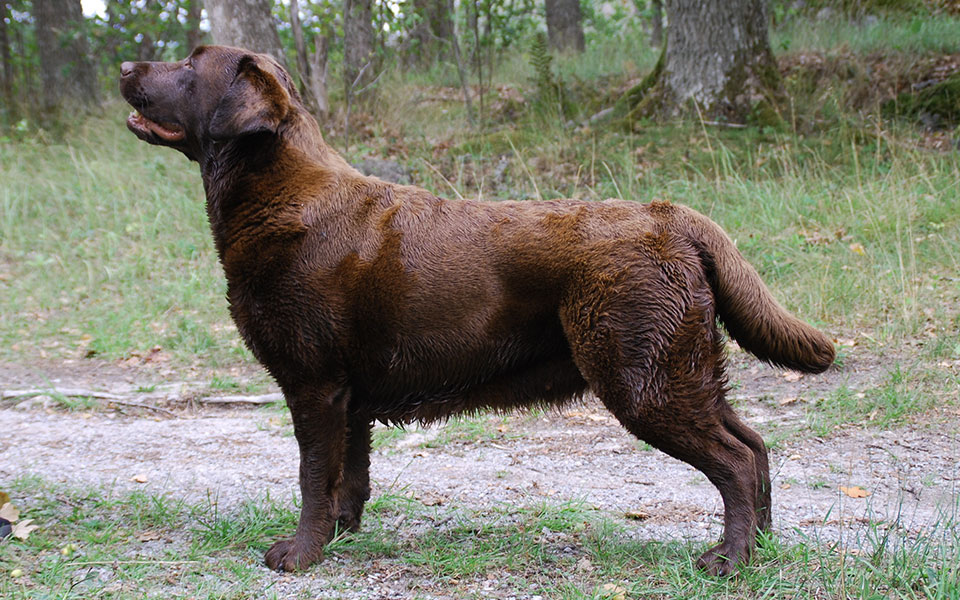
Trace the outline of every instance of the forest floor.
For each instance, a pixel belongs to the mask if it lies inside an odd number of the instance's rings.
[[[115,393],[115,398],[66,407],[56,396],[7,398],[0,407],[0,481],[29,482],[14,485],[26,494],[16,499],[26,516],[49,490],[97,488],[113,498],[133,494],[171,498],[189,505],[209,503],[225,515],[235,514],[252,504],[278,501],[293,513],[299,457],[286,410],[280,403],[258,408],[209,403],[221,393],[201,381],[177,381],[167,366],[84,361],[29,369],[15,364],[0,365],[0,390],[85,389]],[[699,472],[642,444],[625,432],[595,398],[560,409],[503,415],[472,416],[431,427],[376,428],[371,470],[374,504],[378,497],[407,499],[418,508],[413,513],[396,509],[374,512],[378,535],[417,554],[422,536],[462,526],[461,514],[474,515],[472,528],[502,522],[504,506],[508,513],[572,506],[624,525],[618,536],[641,543],[682,542],[703,549],[720,535],[723,507],[716,490]],[[737,351],[730,366],[732,401],[741,415],[765,436],[771,446],[775,534],[785,542],[841,546],[854,555],[868,555],[891,541],[957,534],[960,463],[958,459],[960,411],[952,402],[888,427],[824,424],[817,419],[818,404],[828,397],[870,395],[886,386],[895,357],[851,350],[842,365],[820,375],[798,375],[772,369]],[[481,574],[439,577],[443,570],[418,568],[404,553],[354,552],[348,547],[331,552],[325,564],[302,575],[276,574],[252,563],[255,583],[244,588],[253,598],[268,591],[278,597],[423,598],[487,597],[530,598],[543,594],[538,584],[519,583],[509,567],[489,568]],[[191,545],[190,534],[182,531],[146,536],[135,556],[175,556]],[[537,537],[544,553],[572,554],[573,576],[589,576],[597,555],[549,542],[549,534]],[[83,584],[97,590],[156,592],[139,581],[124,581],[109,569]],[[960,361],[943,362],[938,367],[956,373]],[[254,366],[235,376],[257,378]],[[94,550],[79,542],[80,555]],[[56,525],[36,519],[42,530]],[[256,562],[248,548],[246,562]]]

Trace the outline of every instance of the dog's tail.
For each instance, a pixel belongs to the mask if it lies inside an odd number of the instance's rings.
[[[831,340],[822,333],[791,315],[776,301],[755,270],[742,256],[726,233],[713,221],[692,209],[674,206],[682,211],[674,221],[675,227],[697,246],[715,296],[718,316],[731,336],[744,348],[765,362],[798,371],[818,373],[827,369],[835,360],[835,351]]]

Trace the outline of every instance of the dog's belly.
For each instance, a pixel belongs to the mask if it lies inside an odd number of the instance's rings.
[[[461,340],[461,347],[450,347],[449,340],[426,338],[398,339],[396,345],[381,350],[384,354],[377,356],[366,354],[351,370],[350,380],[354,410],[368,414],[370,418],[390,422],[431,421],[454,413],[488,408],[507,409],[545,403],[561,402],[579,396],[586,390],[587,384],[573,362],[567,343],[557,323],[555,327],[542,328],[472,345]]]

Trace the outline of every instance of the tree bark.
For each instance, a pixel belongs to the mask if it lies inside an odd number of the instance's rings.
[[[5,0],[0,0],[0,60],[2,60],[2,81],[1,86],[7,123],[16,122],[18,114],[17,105],[13,90],[14,77],[12,59],[10,49],[10,42],[6,22],[9,11]]]
[[[96,104],[98,96],[96,73],[89,57],[87,41],[82,31],[83,18],[80,0],[34,0],[34,17],[36,21],[37,43],[40,57],[42,90],[41,105],[42,114],[47,117],[55,115],[65,103],[69,102],[71,106]]]
[[[344,62],[343,67],[345,88],[348,99],[352,98],[357,91],[362,89],[372,82],[375,76],[374,53],[374,43],[375,35],[372,25],[372,19],[371,0],[344,0]]]
[[[316,114],[324,122],[330,115],[327,80],[328,72],[328,53],[331,34],[325,34],[314,40],[315,48],[310,66],[311,76],[309,83],[312,97],[316,103]]]
[[[628,120],[633,121],[638,117],[670,116],[685,112],[696,114],[705,119],[735,123],[779,121],[779,110],[785,100],[781,79],[769,44],[765,0],[668,0],[666,4],[668,25],[665,46],[655,71],[638,86],[627,93],[618,105],[628,104]]]
[[[579,0],[545,0],[547,32],[550,46],[558,51],[571,51],[582,52],[585,46],[582,22],[582,15]]]
[[[417,56],[421,66],[426,66],[437,60],[446,60],[451,54],[451,41],[453,34],[453,21],[445,0],[413,0],[415,13],[420,19],[412,33],[412,37],[417,40]]]
[[[650,42],[652,47],[661,47],[663,40],[663,19],[662,0],[652,0],[651,5],[652,10],[651,21],[651,35]]]
[[[186,33],[187,39],[188,53],[202,43],[204,32],[200,29],[201,15],[203,4],[203,0],[188,0],[187,30]]]
[[[300,81],[300,90],[309,109],[324,120],[329,112],[329,107],[326,86],[327,64],[327,56],[329,39],[326,35],[318,37],[315,41],[316,49],[312,57],[308,56],[308,51],[299,14],[299,0],[290,0],[290,23],[295,43],[298,72]]]
[[[254,52],[268,54],[286,67],[285,57],[271,10],[272,4],[271,0],[204,0],[210,21],[212,38],[216,44],[233,46],[247,49]]]

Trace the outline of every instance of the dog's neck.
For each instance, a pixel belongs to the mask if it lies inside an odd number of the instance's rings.
[[[247,215],[257,212],[282,208],[285,197],[281,194],[271,194],[264,190],[283,190],[287,182],[305,171],[313,171],[319,179],[328,174],[331,178],[362,176],[325,142],[316,120],[301,105],[295,105],[276,131],[256,134],[223,142],[215,142],[201,154],[205,157],[199,161],[207,200],[207,212],[217,248],[221,254],[229,236],[230,224],[241,211]]]

